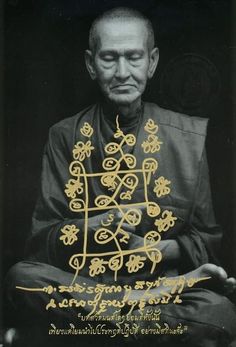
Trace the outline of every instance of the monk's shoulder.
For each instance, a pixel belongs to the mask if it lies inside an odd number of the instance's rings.
[[[59,151],[66,152],[70,152],[76,142],[80,139],[81,135],[80,130],[84,123],[86,122],[90,124],[92,119],[94,119],[94,115],[96,111],[96,105],[92,105],[84,109],[78,113],[71,117],[66,118],[62,120],[50,127],[48,135],[48,144],[53,148]]]
[[[84,120],[84,122],[88,122],[92,121],[96,106],[97,105],[91,105],[74,115],[70,117],[68,117],[56,123],[50,128],[50,132],[58,134],[63,133],[69,133],[71,136],[71,132],[76,130],[77,126],[79,125],[82,120]]]
[[[168,127],[185,132],[192,133],[204,136],[206,135],[208,120],[207,118],[203,118],[194,116],[191,116],[177,112],[162,108],[154,103],[145,103],[145,114],[156,120],[160,125]]]

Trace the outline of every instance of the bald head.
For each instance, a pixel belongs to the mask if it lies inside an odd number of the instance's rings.
[[[154,39],[153,30],[150,21],[137,11],[126,8],[116,8],[105,13],[96,19],[92,25],[89,39],[90,49],[85,51],[85,60],[88,71],[92,79],[97,81],[105,98],[115,105],[121,110],[134,109],[141,105],[141,97],[145,89],[148,80],[152,78],[157,66],[159,57],[158,48],[154,46]]]
[[[99,27],[101,23],[109,23],[109,21],[117,21],[121,22],[134,21],[139,21],[144,24],[147,31],[147,42],[149,52],[153,49],[155,42],[153,28],[151,23],[149,19],[142,14],[136,10],[130,8],[124,7],[120,7],[107,11],[100,16],[96,18],[91,27],[89,35],[89,48],[92,53],[95,54],[97,47],[99,43]]]

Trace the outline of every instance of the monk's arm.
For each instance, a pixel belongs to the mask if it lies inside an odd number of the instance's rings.
[[[213,263],[219,265],[218,257],[222,233],[220,226],[216,223],[213,209],[210,186],[208,166],[205,149],[202,155],[198,177],[198,183],[196,189],[194,204],[191,216],[188,221],[183,221],[183,227],[175,233],[176,232],[171,232],[171,238],[163,240],[156,246],[162,253],[162,263],[167,263],[167,265],[171,262],[178,265],[181,273],[191,271],[206,263]]]

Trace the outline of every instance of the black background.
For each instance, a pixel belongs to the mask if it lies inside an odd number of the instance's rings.
[[[234,45],[232,41],[233,27],[233,8],[230,1],[186,1],[182,0],[170,1],[165,0],[161,1],[147,0],[143,1],[73,0],[46,0],[10,0],[5,2],[5,54],[4,58],[5,86],[4,104],[5,112],[4,150],[5,162],[4,188],[3,253],[3,273],[7,271],[11,265],[22,259],[25,239],[30,227],[31,217],[38,191],[41,167],[41,158],[49,127],[61,119],[71,116],[86,106],[95,102],[98,94],[96,85],[90,79],[84,65],[84,51],[87,47],[88,31],[91,22],[98,13],[113,6],[128,5],[144,11],[152,19],[157,37],[156,41],[160,51],[160,62],[155,76],[148,87],[144,99],[178,111],[185,111],[163,93],[163,79],[173,59],[192,53],[209,63],[213,70],[212,79],[217,88],[208,101],[198,107],[187,110],[189,114],[210,118],[207,143],[207,147],[214,205],[217,219],[225,231],[224,241],[222,245],[223,263],[230,274],[236,275],[236,258],[235,254],[236,245],[234,207],[234,186],[233,155],[235,151],[234,112],[235,98],[232,85]],[[178,88],[178,83],[171,79],[168,84],[174,88]]]

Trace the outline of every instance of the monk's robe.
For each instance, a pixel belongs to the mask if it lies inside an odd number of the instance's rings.
[[[161,211],[170,210],[176,218],[174,226],[161,234],[163,240],[176,240],[181,252],[181,259],[177,262],[165,261],[164,253],[162,262],[156,266],[154,273],[150,275],[150,267],[145,265],[139,272],[129,273],[125,267],[117,272],[117,284],[124,283],[132,284],[138,280],[148,280],[163,276],[183,274],[207,263],[218,264],[217,255],[221,240],[221,230],[215,221],[212,205],[205,146],[207,120],[195,117],[190,117],[163,109],[154,104],[144,103],[138,111],[127,120],[120,115],[118,119],[118,126],[125,134],[132,134],[137,138],[134,147],[124,144],[123,151],[136,157],[136,168],[141,168],[144,160],[151,157],[158,161],[158,167],[148,187],[148,199],[159,204]],[[15,289],[15,286],[30,287],[39,287],[69,285],[73,279],[75,271],[69,264],[70,257],[74,254],[83,252],[85,220],[85,211],[75,212],[69,208],[69,199],[65,192],[65,186],[72,177],[69,171],[70,162],[74,161],[73,150],[78,142],[90,140],[93,147],[83,162],[85,172],[90,174],[105,172],[102,163],[108,155],[103,148],[110,142],[120,142],[113,137],[117,129],[116,116],[103,105],[97,104],[87,108],[75,116],[61,121],[50,129],[48,142],[44,151],[40,195],[33,215],[32,228],[26,247],[26,260],[15,265],[7,276],[8,298],[12,306],[27,317],[35,317],[44,321],[71,322],[78,313],[86,314],[90,312],[89,306],[77,309],[73,307],[63,310],[58,309],[45,311],[45,307],[49,300],[45,293],[27,293]],[[143,340],[159,345],[182,346],[227,346],[234,339],[236,322],[235,308],[227,298],[210,290],[198,287],[186,289],[181,295],[182,304],[159,305],[161,309],[161,321],[175,327],[180,323],[188,327],[186,334],[178,336],[139,335],[134,338],[134,345]],[[112,196],[112,191],[101,184],[101,176],[89,178],[88,191],[88,206],[94,208],[89,214],[87,240],[88,252],[98,252],[109,251],[109,245],[101,246],[94,242],[95,228],[90,226],[90,218],[95,218],[99,214],[112,211],[106,210],[96,211],[94,200],[101,195]],[[148,217],[144,211],[141,223],[135,228],[135,232],[129,233],[129,241],[125,249],[134,249],[142,246],[145,233],[156,228],[153,219]],[[114,283],[114,275],[110,269],[93,277],[89,276],[89,261],[79,272],[76,283],[91,285],[98,283]],[[158,140],[161,141],[160,150],[145,153],[143,144],[148,138],[144,128],[150,118],[158,127]],[[144,187],[145,183],[140,173],[138,185],[129,199],[122,201],[119,193],[116,198],[116,204],[130,204],[144,201]],[[67,246],[61,241],[62,229],[67,225],[76,225],[79,241]],[[170,193],[158,198],[154,190],[154,182],[160,175],[170,181]],[[85,123],[89,123],[94,130],[90,138],[82,136],[81,131]],[[87,300],[89,295],[82,293],[67,293],[66,297]],[[140,328],[155,326],[155,322],[139,321]],[[66,296],[57,291],[52,295],[58,303]],[[119,169],[127,172],[128,167],[123,160]],[[118,300],[122,298],[122,293],[115,293],[114,298]],[[141,315],[136,308],[132,314]],[[113,309],[109,308],[106,314],[111,314]],[[132,342],[130,337],[124,341]],[[82,192],[81,199],[86,199]]]

